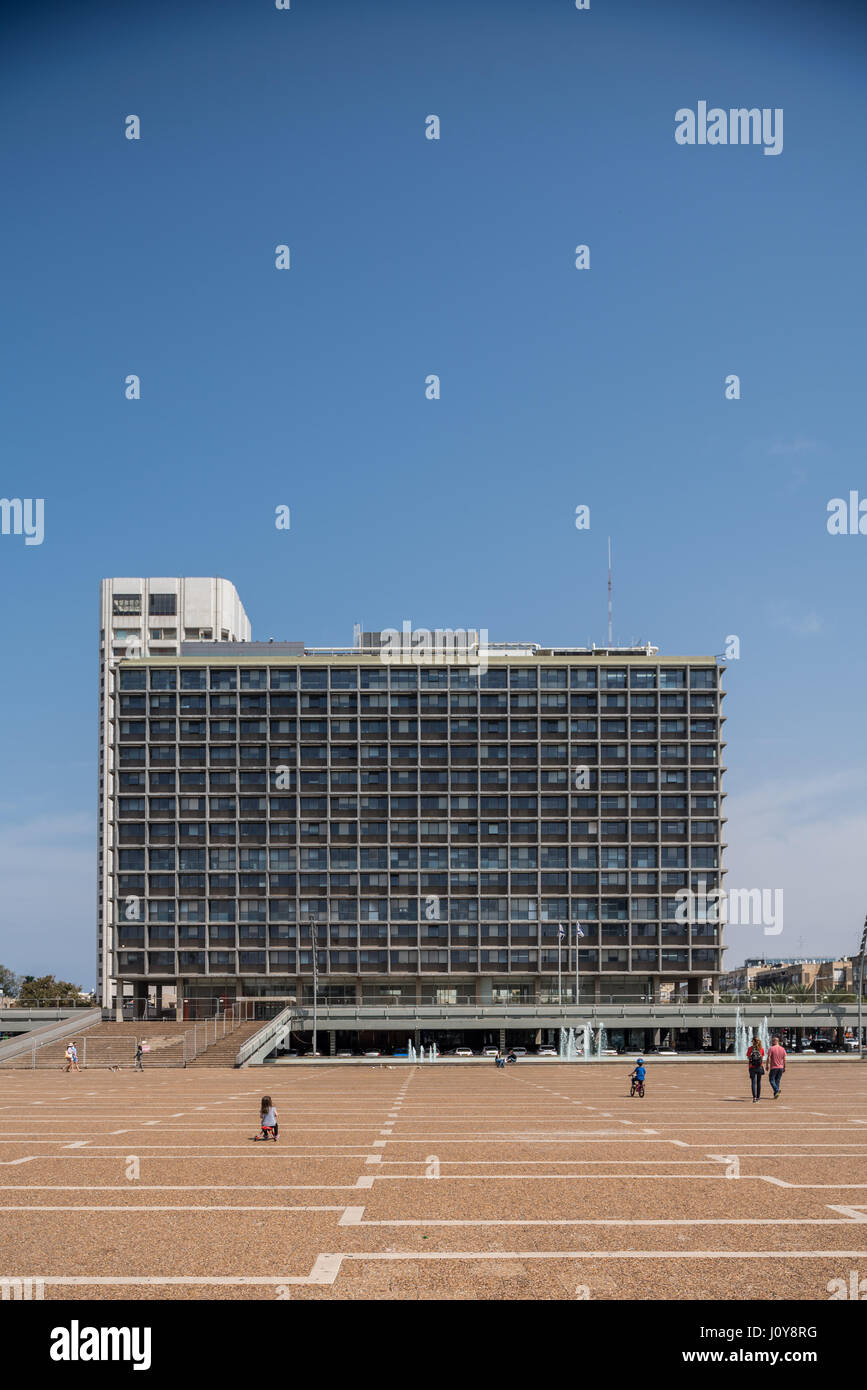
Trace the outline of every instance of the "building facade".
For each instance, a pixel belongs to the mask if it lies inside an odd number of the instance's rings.
[[[815,957],[800,958],[747,959],[744,965],[721,976],[719,982],[720,992],[745,992],[778,988],[812,989],[819,994],[831,991],[851,992],[855,986],[857,967],[853,958]]]
[[[106,664],[105,743],[111,776],[105,790],[104,1002],[130,984],[138,997],[154,987],[177,986],[179,998],[253,996],[310,1000],[316,949],[320,1000],[334,1002],[413,1000],[424,1003],[496,1003],[649,996],[664,982],[685,984],[693,997],[722,970],[721,927],[712,921],[679,921],[677,892],[723,887],[722,670],[713,657],[663,657],[654,648],[586,649],[517,645],[456,647],[439,662],[386,653],[359,630],[355,648],[319,650],[288,643],[181,642],[179,651],[131,653]]]
[[[184,641],[249,641],[251,626],[233,584],[222,578],[117,578],[100,582],[99,699],[98,885],[97,892],[97,997],[106,1008],[110,1005],[113,986],[115,908],[113,902],[115,859],[115,792],[114,668],[121,659],[178,655]]]

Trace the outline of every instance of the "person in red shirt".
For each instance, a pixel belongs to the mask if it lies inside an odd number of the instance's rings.
[[[780,1095],[782,1076],[786,1066],[786,1050],[780,1043],[779,1036],[774,1036],[768,1054],[769,1081],[774,1094],[774,1100],[778,1099]]]

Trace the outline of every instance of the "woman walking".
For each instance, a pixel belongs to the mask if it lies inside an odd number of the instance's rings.
[[[752,1094],[753,1103],[759,1102],[761,1094],[761,1079],[764,1073],[764,1051],[759,1036],[755,1034],[749,1046],[747,1058]]]

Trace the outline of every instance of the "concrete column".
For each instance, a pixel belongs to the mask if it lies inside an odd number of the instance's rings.
[[[506,1047],[506,1031],[504,1027],[499,1030],[499,1047],[501,1051],[504,1051]]]
[[[594,1003],[598,1004],[600,999],[601,985],[601,980],[598,974],[594,979],[594,990],[593,997]]]
[[[138,981],[134,983],[133,996],[133,1013],[135,1020],[141,1020],[144,1012],[144,1006],[148,1004],[149,993],[147,984]]]
[[[333,1057],[336,1053],[336,1030],[329,1030],[328,1034],[329,1042],[329,1055]]]
[[[124,981],[119,978],[116,982],[115,1015],[115,1021],[119,1022],[123,1022],[123,1011]]]

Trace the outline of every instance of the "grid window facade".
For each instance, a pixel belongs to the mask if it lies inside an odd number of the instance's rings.
[[[322,975],[362,977],[368,974],[548,977],[575,970],[576,922],[581,923],[580,968],[583,977],[629,974],[657,979],[719,973],[722,947],[719,926],[679,924],[677,890],[722,887],[722,728],[720,668],[708,662],[504,661],[479,677],[465,667],[388,667],[371,655],[333,664],[307,656],[292,663],[139,660],[117,666],[111,696],[115,783],[112,866],[117,975],[124,978],[277,977],[292,988],[312,971],[313,921]],[[558,951],[558,924],[569,930],[570,948]]]

